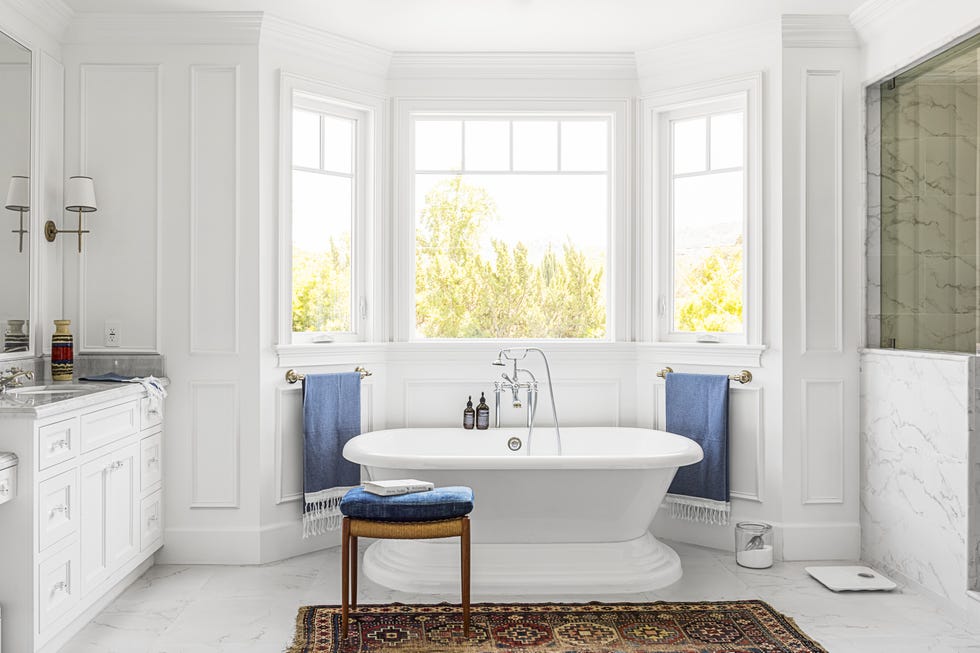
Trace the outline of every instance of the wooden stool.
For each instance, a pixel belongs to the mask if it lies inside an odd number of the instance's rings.
[[[340,502],[340,510],[344,516],[342,526],[342,594],[341,637],[346,639],[350,610],[357,605],[357,537],[385,539],[416,539],[460,537],[461,555],[461,586],[464,633],[468,637],[470,628],[470,522],[467,515],[473,508],[473,493],[469,487],[453,486],[418,493],[385,497],[371,494],[359,487],[348,491]]]

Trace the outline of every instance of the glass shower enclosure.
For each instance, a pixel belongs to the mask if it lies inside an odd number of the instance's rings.
[[[980,289],[978,214],[980,107],[978,100],[980,34],[868,90],[868,176],[869,188],[868,271],[869,347],[951,351],[976,353],[978,344],[978,293]]]

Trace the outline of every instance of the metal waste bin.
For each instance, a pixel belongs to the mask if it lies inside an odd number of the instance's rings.
[[[6,503],[16,497],[17,491],[17,475],[18,457],[13,452],[0,452],[0,504]]]

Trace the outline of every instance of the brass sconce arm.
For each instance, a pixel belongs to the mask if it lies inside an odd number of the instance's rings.
[[[82,253],[82,234],[91,233],[86,229],[82,229],[82,211],[78,211],[78,228],[74,230],[66,229],[58,229],[56,223],[51,220],[46,221],[44,228],[45,239],[49,242],[54,242],[58,234],[66,233],[69,234],[76,234],[78,238],[78,252]]]

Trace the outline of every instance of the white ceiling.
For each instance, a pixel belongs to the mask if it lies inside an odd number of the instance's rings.
[[[710,34],[775,18],[784,13],[849,14],[865,0],[65,0],[77,12],[244,11],[261,11],[390,50],[408,51],[636,51],[695,36]]]

